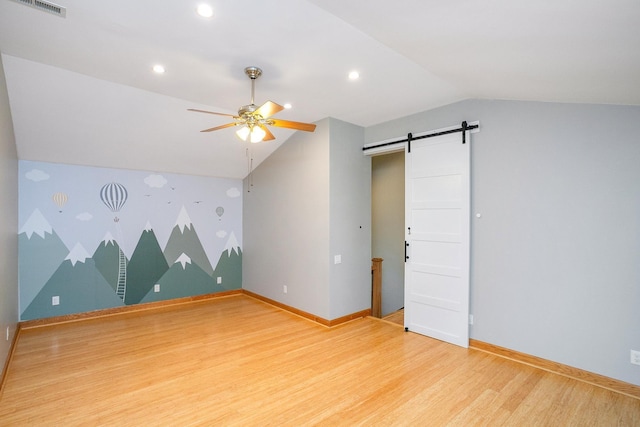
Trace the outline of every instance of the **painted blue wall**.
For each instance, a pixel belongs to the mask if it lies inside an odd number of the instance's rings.
[[[19,290],[21,319],[26,320],[223,291],[241,288],[242,238],[242,182],[238,180],[25,161],[19,161]]]

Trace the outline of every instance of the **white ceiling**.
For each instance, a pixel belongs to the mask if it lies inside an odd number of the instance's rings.
[[[257,65],[265,72],[256,83],[256,105],[268,100],[295,106],[278,114],[279,119],[312,122],[332,117],[365,127],[468,98],[480,98],[640,105],[640,2],[636,0],[448,0],[408,0],[393,2],[378,0],[198,0],[110,0],[106,1],[58,0],[67,10],[66,19],[8,0],[0,0],[0,43],[20,159],[237,178],[247,176],[247,144],[237,141],[232,128],[206,134],[197,131],[228,122],[224,117],[187,112],[187,107],[232,113],[250,101],[250,82],[243,72],[244,66]],[[293,133],[288,130],[275,128],[276,140],[250,146],[256,166]],[[209,20],[195,15],[196,5],[207,1],[215,11]],[[160,62],[168,71],[163,75],[152,74],[151,67]],[[361,73],[359,81],[348,81],[347,74],[354,69]]]

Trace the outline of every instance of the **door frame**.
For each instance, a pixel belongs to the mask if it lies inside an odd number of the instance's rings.
[[[364,144],[363,149],[363,154],[370,157],[404,151],[406,152],[406,146],[409,139],[419,139],[457,132],[462,136],[465,132],[464,127],[467,135],[480,132],[480,121],[472,121],[470,122],[462,122],[462,126],[458,124],[446,127],[434,129],[413,134],[409,133],[406,138],[401,137],[391,138],[379,141]],[[471,251],[470,241],[471,237],[471,200],[469,200],[469,251]],[[472,154],[469,152],[469,179],[471,179],[471,168]],[[472,285],[469,276],[469,294]],[[469,188],[469,199],[471,199],[471,188]],[[471,138],[467,138],[466,142],[470,143]],[[471,254],[469,253],[469,264],[470,262]],[[405,286],[405,296],[407,290]],[[470,303],[470,295],[469,299],[468,303]],[[469,265],[469,271],[471,266]]]

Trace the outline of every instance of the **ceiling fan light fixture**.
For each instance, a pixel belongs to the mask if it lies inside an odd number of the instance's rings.
[[[261,127],[255,126],[251,131],[250,135],[250,139],[251,143],[257,143],[262,141],[266,135],[266,133]]]
[[[250,130],[247,126],[242,126],[241,128],[236,131],[236,134],[241,140],[246,141],[251,131]]]
[[[236,131],[236,135],[243,141],[247,141],[248,138],[251,143],[257,143],[262,141],[266,137],[266,132],[262,128],[258,126],[254,126],[250,127],[245,125]]]
[[[187,109],[192,111],[222,116],[232,117],[235,121],[200,131],[202,132],[209,132],[227,128],[239,126],[236,134],[241,140],[246,141],[249,139],[251,143],[274,140],[275,138],[268,126],[272,126],[309,132],[313,132],[316,128],[316,124],[305,123],[272,118],[272,116],[286,108],[291,108],[290,104],[283,106],[271,101],[267,101],[260,106],[256,106],[254,102],[255,88],[255,80],[262,74],[262,70],[257,67],[254,66],[245,68],[245,74],[251,79],[251,103],[240,108],[237,115],[194,109]]]

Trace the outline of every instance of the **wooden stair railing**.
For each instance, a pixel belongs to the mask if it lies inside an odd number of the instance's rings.
[[[382,266],[383,258],[372,258],[372,303],[371,314],[373,317],[382,318],[382,303],[381,298],[382,276]]]

